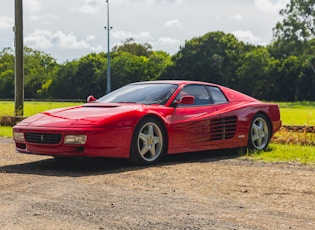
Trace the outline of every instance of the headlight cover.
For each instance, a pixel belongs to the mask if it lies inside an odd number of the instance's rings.
[[[86,135],[66,135],[64,139],[64,144],[76,144],[81,145],[86,143],[87,137]]]
[[[25,142],[24,133],[20,132],[13,132],[13,137],[15,141],[21,142]]]

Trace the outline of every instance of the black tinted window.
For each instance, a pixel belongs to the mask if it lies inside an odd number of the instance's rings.
[[[222,91],[217,87],[210,86],[208,87],[212,96],[212,98],[215,104],[220,104],[227,103],[228,101],[224,94],[223,95]]]
[[[189,95],[194,96],[195,100],[194,104],[192,105],[180,105],[183,106],[190,106],[203,105],[207,105],[211,104],[210,96],[205,86],[201,85],[186,85],[177,96],[177,100],[181,98],[182,96]]]

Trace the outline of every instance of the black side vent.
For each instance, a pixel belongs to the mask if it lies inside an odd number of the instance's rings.
[[[37,133],[26,133],[25,135],[27,143],[28,142],[34,143],[47,144],[57,144],[61,141],[62,135],[60,134],[55,134]]]
[[[225,140],[234,137],[236,131],[237,121],[237,117],[235,116],[230,116],[232,117],[227,117],[215,119],[211,120],[210,125],[210,139],[211,141],[218,140]]]

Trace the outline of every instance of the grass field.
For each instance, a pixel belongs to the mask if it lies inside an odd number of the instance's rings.
[[[76,102],[45,102],[29,101],[25,101],[24,104],[24,116],[27,117],[47,110],[64,107],[83,104],[82,103]],[[15,108],[14,107],[14,102],[12,101],[0,101],[0,117],[3,116],[13,116]],[[12,137],[12,127],[6,127],[0,126],[0,136],[5,137]]]
[[[272,143],[266,152],[259,152],[252,154],[247,154],[245,157],[252,159],[271,162],[297,162],[305,164],[315,164],[315,150],[314,146],[290,144],[276,144]],[[302,125],[315,126],[315,102],[295,102],[291,103],[278,103],[280,106],[281,117],[283,125]],[[82,104],[77,102],[24,102],[24,116],[30,116],[46,110]],[[14,113],[14,102],[10,101],[0,101],[0,116],[12,116]],[[0,136],[5,137],[12,137],[12,127],[0,127]],[[311,134],[311,139],[315,140],[314,134]]]
[[[83,103],[73,102],[43,102],[29,101],[25,101],[24,104],[24,116],[28,117],[37,113],[52,109],[58,108],[65,107],[82,104]],[[0,101],[0,116],[13,116],[15,108],[14,107],[14,102],[12,101]]]
[[[286,145],[280,144],[270,144],[267,150],[265,151],[261,151],[250,154],[248,154],[243,157],[266,162],[293,162],[305,164],[310,164],[315,165],[315,150],[314,146],[304,146],[296,145],[284,144]]]
[[[280,107],[281,118],[284,125],[304,125],[315,126],[315,102],[283,102],[281,103],[277,103],[281,106]]]
[[[12,127],[2,126],[0,126],[0,137],[12,137]]]

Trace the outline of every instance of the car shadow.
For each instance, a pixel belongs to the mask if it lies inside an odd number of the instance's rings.
[[[0,173],[8,173],[29,174],[61,177],[65,176],[74,177],[79,177],[91,175],[99,175],[119,173],[129,171],[140,170],[149,167],[157,167],[174,165],[186,163],[196,163],[201,162],[206,163],[236,158],[242,155],[238,150],[218,150],[216,151],[209,151],[189,153],[184,153],[166,156],[157,164],[149,166],[135,166],[126,159],[108,158],[71,158],[59,159],[52,158],[36,161],[25,163],[8,165],[0,167]]]

